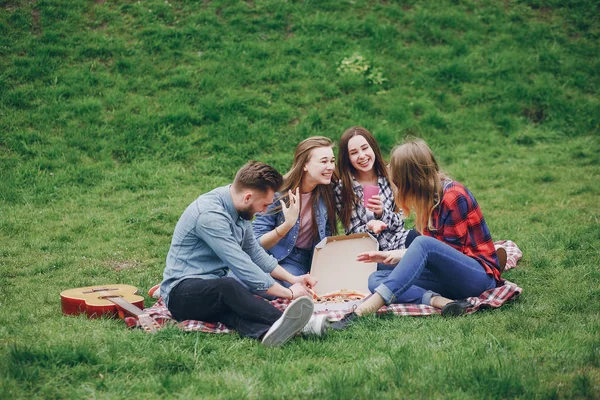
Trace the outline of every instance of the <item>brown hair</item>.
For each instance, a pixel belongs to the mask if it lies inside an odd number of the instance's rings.
[[[342,223],[347,229],[350,225],[350,221],[353,208],[359,202],[354,191],[352,177],[357,172],[350,161],[348,146],[349,139],[359,135],[364,137],[373,151],[375,156],[374,165],[375,170],[378,176],[384,177],[389,180],[388,172],[378,144],[374,136],[366,129],[360,126],[356,126],[348,129],[343,133],[340,142],[337,161],[337,173],[341,182],[341,200],[339,216]]]
[[[298,144],[296,148],[291,169],[283,176],[283,184],[280,190],[283,195],[281,199],[285,201],[286,205],[289,205],[289,201],[288,190],[294,190],[299,187],[304,173],[303,167],[309,161],[312,150],[321,147],[333,147],[334,145],[331,139],[321,136],[316,136],[307,138]],[[328,215],[328,221],[332,235],[337,234],[337,221],[335,209],[335,202],[332,185],[325,185],[319,184],[312,192],[316,194],[312,198],[312,209],[316,209],[320,199],[323,199]],[[313,211],[313,236],[318,237],[318,230],[315,213]],[[271,211],[274,213],[281,211],[281,205]]]
[[[274,168],[264,163],[256,161],[250,161],[237,171],[233,184],[233,186],[236,191],[243,189],[255,189],[265,193],[270,189],[277,193],[283,182],[283,178],[279,172]]]
[[[445,173],[441,171],[433,153],[425,141],[418,139],[410,139],[406,142],[394,148],[391,153],[390,172],[392,181],[396,187],[395,201],[397,205],[403,212],[405,216],[409,215],[411,210],[415,210],[415,226],[417,231],[421,233],[426,229],[435,230],[431,218],[432,212],[439,204],[443,195],[442,181],[449,178]]]

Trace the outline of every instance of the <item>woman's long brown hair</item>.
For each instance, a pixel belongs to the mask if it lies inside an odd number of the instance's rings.
[[[283,176],[283,184],[280,191],[283,195],[281,198],[289,207],[289,200],[288,191],[293,190],[300,186],[304,171],[304,166],[309,160],[313,149],[321,147],[333,147],[334,145],[331,139],[322,136],[308,137],[297,145],[291,169]],[[328,220],[332,236],[337,234],[337,220],[336,215],[335,202],[332,185],[324,185],[320,184],[313,190],[312,203],[312,207],[314,211],[318,208],[319,199],[323,199],[328,215]],[[318,228],[316,220],[316,213],[313,211],[313,237],[318,237]],[[274,208],[272,212],[275,213],[281,210],[280,206]],[[335,179],[335,170],[334,175],[333,179]]]
[[[433,211],[439,204],[443,195],[442,181],[449,177],[441,171],[433,153],[425,141],[418,139],[412,139],[392,150],[390,165],[390,173],[392,181],[396,187],[395,201],[397,205],[403,212],[405,216],[410,215],[411,210],[415,212],[415,227],[418,232],[423,233],[424,229],[435,230],[431,216]]]
[[[349,139],[359,135],[364,137],[372,149],[375,155],[374,166],[377,175],[384,177],[389,180],[388,172],[378,144],[374,136],[366,129],[360,126],[356,126],[348,129],[344,132],[340,140],[337,162],[337,174],[341,182],[341,200],[339,216],[342,223],[346,229],[350,226],[350,222],[353,209],[358,202],[353,186],[353,177],[356,171],[350,161],[348,146]]]

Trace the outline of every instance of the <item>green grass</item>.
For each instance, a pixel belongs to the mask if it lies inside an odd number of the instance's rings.
[[[594,1],[333,1],[148,1],[7,0],[0,2],[0,398],[311,398],[600,398],[600,213],[598,208],[600,168],[600,6]],[[151,336],[126,329],[121,321],[61,316],[59,294],[64,289],[103,283],[130,283],[145,291],[160,280],[173,229],[183,209],[201,193],[228,182],[247,159],[261,159],[286,172],[296,143],[310,135],[324,135],[338,140],[343,130],[359,124],[373,131],[386,153],[407,134],[423,137],[430,143],[445,169],[475,192],[495,239],[513,239],[525,253],[518,267],[505,275],[525,289],[519,300],[502,308],[454,320],[438,318],[369,318],[345,332],[335,332],[323,340],[296,340],[278,350],[236,336],[185,333],[171,327]],[[342,60],[360,54],[365,73],[341,69]]]

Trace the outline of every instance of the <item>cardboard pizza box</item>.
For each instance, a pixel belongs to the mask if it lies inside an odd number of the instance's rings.
[[[370,293],[368,287],[368,278],[377,268],[377,264],[360,262],[356,260],[358,254],[368,251],[378,251],[378,241],[368,233],[360,233],[349,235],[343,235],[326,238],[316,245],[313,255],[311,270],[311,274],[317,279],[318,283],[315,288],[317,294],[322,295],[344,289],[362,292],[366,295]]]

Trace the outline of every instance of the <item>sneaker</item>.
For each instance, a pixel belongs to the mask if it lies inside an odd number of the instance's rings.
[[[324,336],[328,327],[329,321],[326,315],[313,315],[308,322],[304,327],[301,332],[303,335],[307,335]]]
[[[359,317],[355,312],[352,312],[347,314],[340,320],[336,321],[329,324],[329,328],[336,330],[343,330],[347,328],[351,323]]]
[[[441,310],[441,315],[445,317],[453,317],[460,316],[466,314],[468,308],[474,307],[469,301],[465,300],[458,300],[449,303],[444,306]]]
[[[282,315],[270,328],[263,337],[262,342],[265,346],[281,346],[303,329],[312,316],[314,308],[314,302],[307,296],[303,296],[291,302]]]
[[[148,295],[153,298],[158,299],[160,298],[160,284],[158,284],[154,286],[148,291]]]

